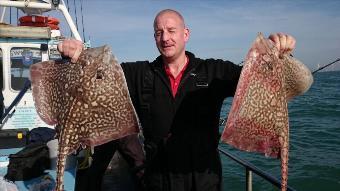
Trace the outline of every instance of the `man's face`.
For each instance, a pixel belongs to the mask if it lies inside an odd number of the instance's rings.
[[[154,27],[154,35],[157,47],[162,56],[167,59],[176,59],[181,53],[185,51],[185,44],[189,38],[189,30],[185,27],[183,22],[176,14],[172,13],[165,13],[158,16],[156,19]]]

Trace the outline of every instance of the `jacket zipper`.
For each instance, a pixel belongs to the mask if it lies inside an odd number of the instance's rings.
[[[175,101],[177,96],[180,91],[176,91],[178,92],[177,93],[175,97],[172,96],[172,90],[168,81],[167,80],[158,69],[153,69],[156,71],[157,75],[159,75],[161,79],[166,85],[171,96],[173,100],[174,101]],[[182,87],[184,83],[189,77],[194,70],[195,72],[195,70],[197,66],[194,67],[187,72],[183,78],[182,78],[178,87],[178,90]]]
[[[178,87],[177,92],[179,93],[181,91],[178,91],[182,87],[185,82],[189,77],[190,75],[191,77],[192,72],[195,71],[195,70],[197,66],[189,70],[183,78],[182,78]],[[178,95],[177,93],[175,97]]]

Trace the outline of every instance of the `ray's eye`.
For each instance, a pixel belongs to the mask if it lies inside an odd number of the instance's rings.
[[[272,64],[271,63],[269,66],[268,64],[268,67],[272,72],[273,68]]]
[[[102,70],[97,70],[97,74],[96,79],[103,79],[103,74],[104,74]]]
[[[273,71],[273,67],[272,63],[268,63],[265,65],[267,70],[272,71]]]

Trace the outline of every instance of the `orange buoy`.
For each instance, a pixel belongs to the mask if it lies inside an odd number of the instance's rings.
[[[41,27],[49,27],[53,30],[58,30],[59,28],[59,26],[54,24],[44,23],[38,23],[26,22],[24,23],[20,23],[20,26],[26,26]]]
[[[22,26],[26,26],[43,27],[49,27],[53,30],[58,30],[59,28],[58,24],[60,23],[58,19],[53,17],[48,17],[40,15],[28,15],[19,18],[20,24],[18,25]]]
[[[26,15],[28,16],[23,16],[19,18],[20,23],[25,23],[29,22],[34,23],[45,23],[49,20],[46,19],[49,17],[34,15]]]
[[[58,19],[53,17],[48,17],[48,23],[51,24],[58,25],[60,23]]]

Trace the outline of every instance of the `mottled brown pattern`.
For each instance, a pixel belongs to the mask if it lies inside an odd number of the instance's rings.
[[[56,125],[60,126],[57,171],[57,176],[56,191],[61,191],[63,188],[63,176],[65,168],[65,162],[67,155],[73,152],[81,146],[94,146],[114,140],[133,133],[138,133],[139,129],[137,116],[132,104],[122,69],[113,56],[108,46],[84,50],[76,64],[59,61],[48,61],[35,64],[30,68],[34,100],[37,111],[41,118],[47,123],[51,125]]]
[[[242,150],[264,153],[267,156],[281,158],[282,184],[281,189],[286,191],[288,171],[289,130],[288,117],[287,101],[295,96],[299,95],[308,90],[313,81],[311,73],[301,62],[287,55],[280,57],[277,50],[269,39],[265,39],[260,33],[248,53],[246,59],[240,78],[232,105],[222,137],[222,141]]]

